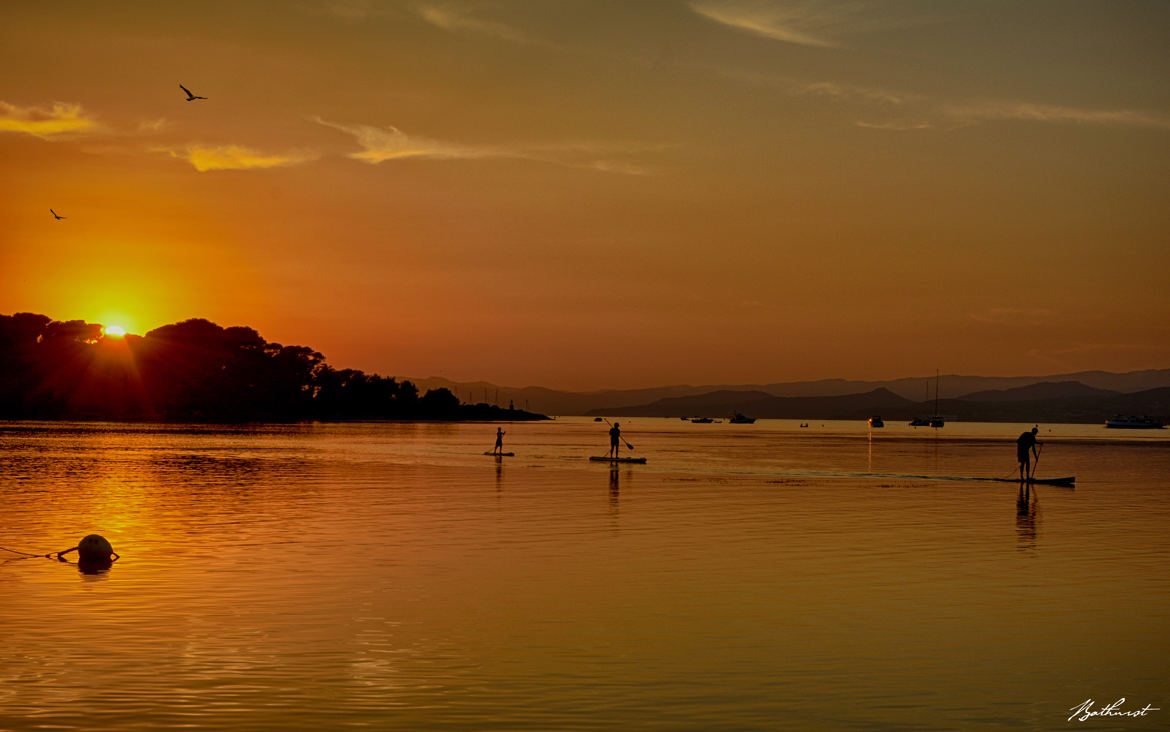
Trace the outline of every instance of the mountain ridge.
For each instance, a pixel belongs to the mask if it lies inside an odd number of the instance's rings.
[[[905,399],[884,388],[857,394],[827,397],[780,397],[756,398],[753,393],[718,392],[726,401],[719,402],[709,399],[702,403],[708,410],[703,411],[687,398],[664,399],[654,403],[606,410],[593,410],[589,415],[607,415],[617,417],[657,417],[724,416],[740,411],[755,418],[859,420],[878,413],[888,420],[904,420],[929,414],[942,414],[948,421],[1037,422],[1097,422],[1117,413],[1144,414],[1159,416],[1170,414],[1170,387],[1159,388],[1128,394],[1096,390],[1080,391],[1070,396],[1044,396],[1032,399],[995,399],[980,401],[950,399],[916,402]],[[1050,388],[1032,390],[1032,394],[1052,393]],[[1066,386],[1066,393],[1079,391]]]
[[[635,389],[608,389],[579,392],[552,389],[545,387],[508,387],[485,382],[458,382],[442,377],[406,377],[423,390],[442,387],[449,389],[464,401],[507,405],[510,400],[518,407],[555,415],[582,415],[594,410],[604,411],[649,404],[661,399],[696,396],[720,391],[741,392],[758,392],[781,397],[824,397],[866,393],[882,387],[913,403],[933,402],[935,375],[918,377],[905,377],[883,381],[858,381],[834,378],[811,381],[781,382],[763,385],[689,385],[681,384]],[[1046,382],[1077,382],[1083,387],[1127,394],[1170,386],[1170,369],[1146,369],[1117,373],[1097,370],[1039,376],[994,377],[962,375],[943,375],[938,378],[940,399],[958,399],[977,392],[1014,389]]]

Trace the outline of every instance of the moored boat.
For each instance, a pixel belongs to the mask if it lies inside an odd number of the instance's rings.
[[[913,419],[909,422],[909,426],[927,426],[937,428],[945,427],[945,418],[939,415],[933,415],[926,417],[918,417]]]
[[[1116,415],[1106,420],[1105,425],[1107,428],[1130,429],[1160,429],[1164,427],[1163,423],[1156,419],[1145,416],[1124,416]]]
[[[751,424],[757,420],[753,417],[749,417],[741,413],[737,412],[729,420],[730,423],[737,424]]]
[[[880,415],[874,415],[868,418],[868,425],[872,428],[879,428],[884,427],[884,421]]]
[[[939,390],[939,377],[937,369],[936,372],[936,377],[934,407],[934,414],[926,417],[918,417],[909,422],[909,426],[928,426],[934,428],[942,428],[945,424],[945,419],[938,414]],[[929,394],[929,384],[927,384],[928,396]]]

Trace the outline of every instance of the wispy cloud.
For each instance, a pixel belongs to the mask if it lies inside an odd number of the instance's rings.
[[[820,81],[806,83],[796,86],[796,90],[805,94],[840,100],[859,100],[890,105],[899,105],[917,98],[917,95],[875,87],[845,84],[833,82]]]
[[[711,66],[696,66],[704,72],[743,83],[775,90],[794,97],[819,98],[839,104],[854,119],[853,124],[862,128],[891,131],[927,130],[953,130],[994,122],[1028,122],[1048,124],[1081,125],[1135,129],[1170,130],[1170,114],[1130,108],[1113,109],[1080,107],[1013,100],[977,99],[950,101],[914,91],[828,80],[808,80],[785,75]]]
[[[419,15],[427,22],[448,32],[465,32],[486,35],[514,42],[524,42],[528,40],[521,32],[501,22],[482,19],[474,16],[465,7],[448,3],[444,4],[429,4],[418,7]]]
[[[1020,308],[993,308],[969,315],[970,319],[978,322],[999,325],[1013,325],[1023,327],[1028,327],[1042,325],[1051,317],[1053,311],[1043,308],[1024,309]]]
[[[889,131],[906,131],[932,129],[933,125],[929,122],[923,121],[899,121],[871,122],[863,120],[856,120],[855,125],[862,128]]]
[[[324,12],[347,21],[359,21],[367,19],[374,11],[371,0],[332,0],[323,6]]]
[[[729,68],[720,66],[697,64],[691,67],[704,73],[744,84],[771,89],[791,96],[812,97],[840,103],[861,103],[891,107],[927,102],[924,95],[902,89],[821,79],[815,80],[782,74],[761,72],[738,68]]]
[[[1014,120],[1052,123],[1083,124],[1123,127],[1170,129],[1170,115],[1152,113],[1129,109],[1092,109],[1020,102],[985,101],[974,103],[945,106],[942,111],[958,124],[968,125],[988,121],[1009,121]]]
[[[156,118],[154,119],[148,119],[140,120],[137,126],[138,133],[151,134],[161,132],[169,125],[169,121],[165,118]]]
[[[302,5],[302,10],[315,15],[325,15],[350,23],[362,23],[373,20],[391,20],[397,22],[420,19],[437,28],[452,33],[464,33],[485,35],[516,42],[533,42],[533,40],[515,28],[499,21],[485,19],[478,14],[484,4],[468,0],[423,0],[416,2],[403,2],[389,3],[384,0],[308,0],[308,5]]]
[[[616,173],[624,175],[641,176],[653,175],[658,172],[654,169],[644,165],[636,164],[618,160],[612,160],[598,159],[579,167],[586,167],[603,172],[612,173]]]
[[[293,8],[310,15],[325,16],[351,23],[360,23],[377,18],[399,18],[410,14],[397,5],[388,3],[383,0],[300,0]]]
[[[574,144],[552,145],[476,145],[440,140],[418,135],[408,134],[393,126],[347,125],[330,122],[320,118],[313,118],[317,123],[353,136],[363,150],[347,154],[351,158],[373,164],[415,158],[443,160],[508,159],[533,161],[627,175],[646,175],[652,172],[650,168],[631,161],[615,159],[614,154],[630,154],[647,150],[646,146],[629,146]]]
[[[856,16],[857,3],[848,4],[808,1],[795,4],[774,2],[767,0],[693,0],[689,7],[696,13],[720,24],[775,40],[809,47],[832,48],[842,45],[832,35]]]
[[[1100,353],[1110,356],[1114,356],[1119,353],[1143,353],[1150,354],[1164,358],[1166,354],[1170,354],[1170,347],[1166,341],[1128,342],[1113,341],[1109,342],[1080,342],[1062,347],[1055,347],[1044,349],[1032,349],[1028,354],[1035,357],[1060,358],[1071,356],[1081,356],[1088,354]]]
[[[519,151],[502,147],[469,145],[441,141],[415,135],[408,135],[394,126],[380,127],[365,125],[346,125],[329,122],[320,118],[313,118],[316,123],[353,135],[363,150],[359,152],[351,153],[347,157],[374,164],[390,160],[416,158],[451,159],[513,158],[525,156]]]
[[[227,145],[213,146],[194,144],[180,150],[169,149],[165,150],[173,157],[186,160],[199,171],[260,169],[296,165],[316,159],[316,154],[302,151],[280,154],[264,153],[248,147],[236,145]]]
[[[50,139],[93,130],[98,126],[96,120],[87,114],[80,104],[54,103],[51,109],[36,107],[23,107],[0,101],[0,132],[15,132],[28,134],[44,139]]]
[[[692,11],[710,20],[726,26],[782,42],[818,48],[836,48],[845,45],[843,39],[857,34],[936,23],[943,20],[934,13],[903,14],[892,12],[888,7],[861,0],[801,0],[797,2],[778,0],[691,0],[689,6]]]

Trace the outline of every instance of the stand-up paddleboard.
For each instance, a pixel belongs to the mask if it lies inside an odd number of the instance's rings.
[[[620,463],[639,464],[645,464],[648,460],[644,457],[637,458],[633,457],[619,457],[597,456],[591,456],[588,460],[598,462]]]
[[[1049,478],[1045,479],[1037,478],[1030,478],[1026,481],[1032,484],[1047,485],[1070,487],[1075,487],[1075,477],[1062,477],[1060,478]],[[1020,478],[995,478],[991,480],[999,482],[1020,483]]]
[[[508,452],[498,453],[491,451],[482,453],[485,455],[491,455],[499,457],[509,456],[515,456],[515,452]]]

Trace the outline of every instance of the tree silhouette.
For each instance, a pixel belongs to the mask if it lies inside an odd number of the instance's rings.
[[[223,327],[204,319],[191,319],[154,329],[143,336],[105,337],[102,326],[81,321],[56,322],[43,315],[19,313],[11,316],[0,315],[0,418],[151,420],[192,421],[285,421],[311,419],[520,419],[544,418],[522,411],[464,405],[447,389],[430,390],[421,399],[413,383],[351,369],[334,369],[316,349],[269,342],[251,327]]]

